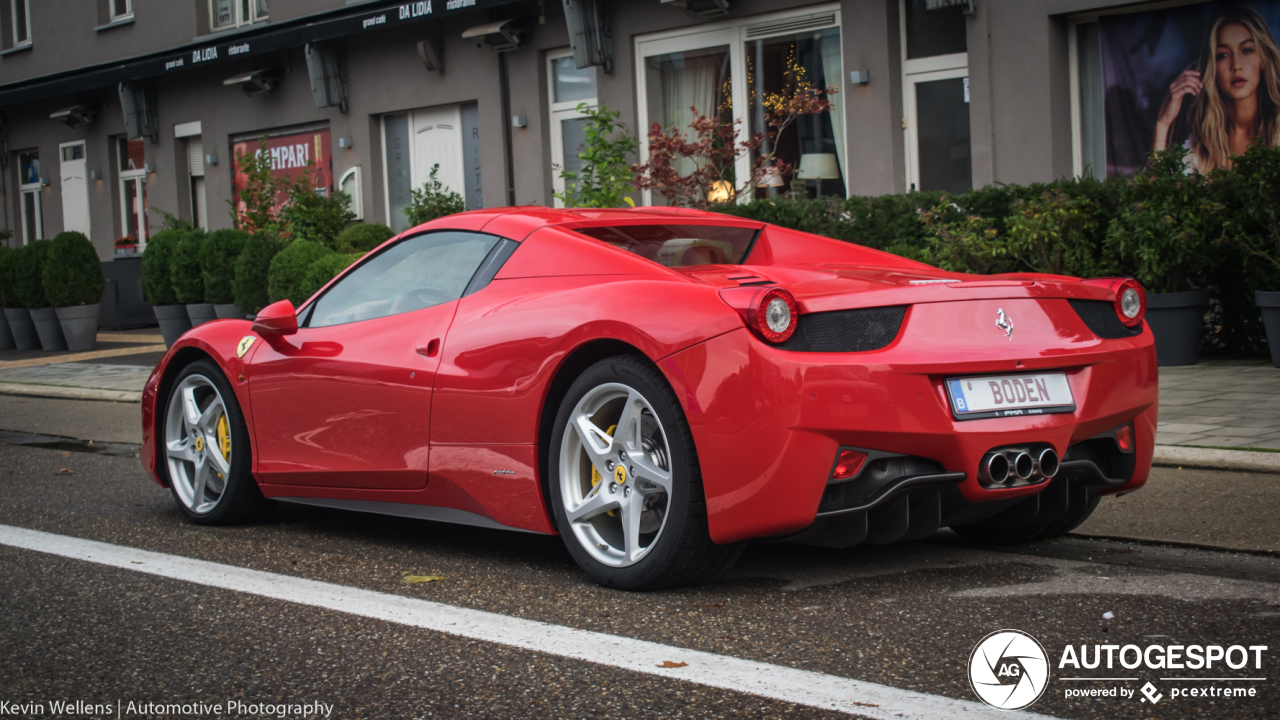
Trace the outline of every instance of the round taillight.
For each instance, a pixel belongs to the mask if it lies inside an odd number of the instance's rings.
[[[1116,300],[1114,306],[1118,317],[1123,324],[1129,327],[1134,327],[1140,325],[1145,315],[1146,303],[1146,294],[1144,288],[1135,280],[1130,278],[1123,281],[1116,289]]]
[[[798,307],[794,298],[789,292],[780,288],[771,288],[762,295],[755,310],[756,329],[765,340],[777,344],[785,342],[795,333],[798,317]]]

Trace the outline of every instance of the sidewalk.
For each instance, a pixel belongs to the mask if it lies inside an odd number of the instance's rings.
[[[76,399],[139,402],[142,388],[153,367],[163,356],[165,349],[162,338],[154,327],[140,330],[98,333],[96,350],[80,353],[7,350],[0,351],[0,394],[37,396]]]

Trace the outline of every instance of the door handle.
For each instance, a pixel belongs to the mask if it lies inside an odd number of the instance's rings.
[[[431,340],[424,346],[419,346],[416,348],[416,352],[426,357],[432,358],[436,357],[439,351],[440,343],[439,337]]]

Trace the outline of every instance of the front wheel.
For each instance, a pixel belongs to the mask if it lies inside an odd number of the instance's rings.
[[[185,367],[174,380],[169,393],[158,446],[168,477],[171,492],[186,517],[197,524],[212,525],[234,524],[252,519],[265,510],[266,502],[251,475],[251,452],[247,428],[234,393],[219,368],[211,361],[201,360]]]
[[[698,462],[689,427],[672,391],[657,370],[638,357],[606,358],[587,369],[572,385],[556,417],[550,451],[551,500],[558,527],[571,555],[590,576],[604,585],[627,590],[645,590],[699,583],[727,568],[741,552],[741,544],[717,545],[710,539]]]

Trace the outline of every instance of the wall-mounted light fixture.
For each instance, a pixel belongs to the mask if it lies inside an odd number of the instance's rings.
[[[343,148],[349,149],[354,147],[353,139],[349,137],[338,137],[338,147]]]
[[[205,165],[216,166],[218,163],[218,154],[207,154],[205,157]]]
[[[856,85],[869,84],[869,70],[867,69],[850,71],[850,83]]]
[[[90,170],[89,175],[90,179],[95,180],[102,180],[102,172],[99,170]]]
[[[512,126],[516,128],[523,128],[527,127],[527,116],[521,115],[512,116]]]
[[[155,173],[155,165],[149,162],[144,164],[144,168],[147,173]]]

